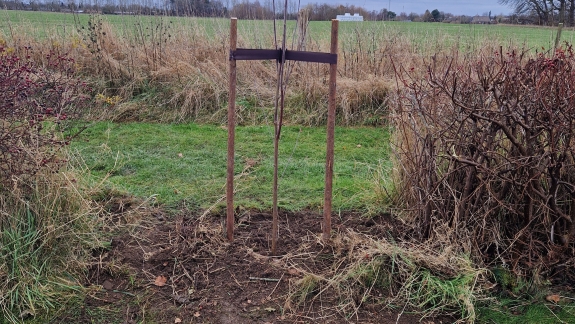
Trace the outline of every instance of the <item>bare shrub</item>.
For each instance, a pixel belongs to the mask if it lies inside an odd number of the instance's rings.
[[[66,161],[58,156],[58,152],[69,143],[72,133],[63,135],[64,125],[82,110],[88,98],[82,93],[88,88],[86,84],[74,77],[74,60],[62,54],[51,51],[44,55],[45,65],[41,66],[31,61],[31,48],[20,55],[15,54],[13,49],[0,44],[0,190],[9,190],[16,178],[33,177],[41,167],[56,169]]]
[[[408,68],[398,68],[397,75],[401,88],[393,108],[393,118],[396,134],[395,146],[398,198],[416,226],[413,234],[422,239],[448,237],[452,244],[473,255],[476,260],[508,266],[522,276],[537,272],[543,275],[552,275],[551,269],[569,262],[574,256],[575,222],[575,148],[574,144],[575,124],[575,57],[571,45],[551,56],[541,54],[531,58],[516,51],[485,51],[476,59],[434,56],[427,65],[427,78],[412,77]]]

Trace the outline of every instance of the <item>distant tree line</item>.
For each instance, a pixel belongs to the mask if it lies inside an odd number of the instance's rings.
[[[324,3],[320,3],[310,4],[302,8],[298,8],[297,2],[292,0],[288,2],[287,15],[289,19],[296,19],[298,10],[308,10],[310,20],[323,21],[334,19],[339,14],[349,13],[362,15],[365,20],[394,20],[396,16],[394,12],[383,9],[379,11],[369,11],[360,6],[350,5],[332,5]],[[263,3],[257,0],[253,1],[240,1],[234,0],[227,1],[230,15],[242,19],[262,19],[283,18],[284,3],[279,3],[283,1],[277,1],[275,8],[272,0],[265,0]]]
[[[544,25],[556,25],[559,23],[563,23],[568,26],[575,26],[575,0],[499,0],[499,3],[510,6],[514,11],[514,15],[512,15],[513,22],[520,23],[526,23]]]
[[[76,12],[114,14],[162,15],[179,16],[222,17],[236,17],[240,19],[262,19],[283,18],[284,4],[281,0],[276,1],[275,7],[273,0],[116,0],[0,0],[0,8],[12,10],[34,10],[64,12]],[[435,9],[431,10],[426,10],[423,14],[402,12],[398,14],[385,8],[378,10],[367,10],[361,6],[351,5],[336,5],[324,3],[317,3],[309,4],[303,8],[299,8],[297,0],[289,0],[287,9],[288,19],[296,19],[298,11],[302,9],[308,10],[310,20],[332,20],[339,14],[349,13],[362,15],[364,20],[379,21],[393,20],[398,21],[471,23],[473,17],[465,16],[458,16]],[[567,26],[575,26],[575,0],[497,0],[502,4],[507,5],[514,9],[514,14],[508,17],[496,17],[486,13],[483,15],[499,22],[526,24],[555,25],[560,22],[564,22]]]
[[[64,12],[79,12],[113,14],[141,14],[145,15],[156,14],[179,16],[224,17],[236,17],[240,19],[264,19],[283,18],[284,4],[280,1],[276,1],[275,8],[273,0],[221,0],[164,0],[160,2],[152,0],[25,0],[0,0],[0,8],[11,10],[26,10]],[[350,5],[334,5],[323,3],[310,4],[302,8],[298,8],[298,1],[290,0],[287,7],[288,19],[296,19],[298,10],[305,9],[309,11],[310,20],[332,20],[339,14],[349,13],[362,15],[365,20],[397,20],[398,16],[395,12],[385,9],[369,11],[360,6]],[[409,15],[409,19],[419,21],[418,14],[413,13]],[[400,20],[406,20],[407,15],[403,14]]]
[[[310,20],[318,20],[322,21],[334,19],[337,15],[346,13],[359,14],[364,17],[365,20],[393,20],[397,17],[396,13],[385,8],[378,11],[375,10],[369,11],[360,6],[350,5],[332,5],[324,3],[317,3],[313,4],[309,4],[304,8],[310,12]]]
[[[26,0],[0,0],[0,8],[11,10],[25,10],[63,12],[79,12],[113,14],[141,14],[145,15],[156,14],[179,16],[224,17],[232,16],[241,19],[262,19],[283,18],[284,4],[280,1],[276,1],[275,8],[273,0],[253,0],[164,0],[160,2],[152,0]],[[383,9],[379,11],[369,11],[360,6],[350,5],[334,5],[315,3],[305,7],[310,13],[310,20],[327,20],[334,19],[338,14],[351,13],[357,13],[363,16],[365,20],[393,20],[398,16],[394,12]],[[288,19],[296,19],[298,10],[303,9],[298,7],[298,1],[290,0],[287,8]]]
[[[10,10],[25,10],[42,11],[65,12],[80,12],[91,13],[114,14],[164,15],[179,16],[223,17],[229,16],[228,9],[222,2],[217,0],[166,0],[161,3],[153,0],[140,0],[136,1],[128,0],[27,0],[0,0],[0,8],[4,8]]]

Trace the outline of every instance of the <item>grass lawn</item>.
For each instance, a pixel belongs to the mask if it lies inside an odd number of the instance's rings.
[[[91,171],[95,181],[109,175],[109,181],[115,188],[142,198],[151,198],[169,207],[187,206],[203,208],[210,207],[225,195],[226,169],[227,130],[222,126],[190,124],[149,124],[141,123],[119,124],[100,122],[83,133],[82,138],[73,145]],[[378,184],[385,169],[389,169],[389,134],[386,128],[337,128],[335,143],[334,191],[334,210],[369,210],[375,208],[377,200],[384,199]],[[279,172],[279,207],[287,210],[320,209],[323,204],[325,157],[325,128],[287,126],[282,129]],[[273,147],[273,126],[249,126],[237,128],[235,165],[236,175],[236,204],[246,208],[270,209],[272,205]]]

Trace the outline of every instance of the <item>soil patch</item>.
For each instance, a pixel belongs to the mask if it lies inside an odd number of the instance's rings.
[[[89,274],[85,285],[95,287],[94,292],[86,298],[80,314],[76,314],[74,320],[98,323],[308,323],[411,323],[420,322],[420,316],[374,303],[360,303],[354,312],[342,311],[337,296],[327,293],[317,294],[317,290],[303,292],[298,290],[296,283],[337,263],[339,255],[345,254],[345,245],[325,244],[321,241],[321,215],[316,212],[280,212],[280,236],[277,255],[271,256],[271,214],[247,211],[237,217],[234,242],[229,243],[224,240],[224,215],[200,215],[186,211],[171,219],[157,213],[150,213],[149,217],[128,232],[113,238],[109,250],[95,252],[96,261]],[[388,215],[366,218],[354,213],[341,214],[332,220],[334,231],[343,233],[350,227],[356,232],[375,237],[390,238],[401,231],[401,224]],[[454,318],[423,319],[420,323],[452,323]]]

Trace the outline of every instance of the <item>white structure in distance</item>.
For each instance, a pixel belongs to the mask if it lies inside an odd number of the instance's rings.
[[[337,20],[342,21],[363,21],[363,16],[362,16],[357,13],[356,13],[352,15],[350,13],[346,13],[343,15],[337,15],[336,18]]]

